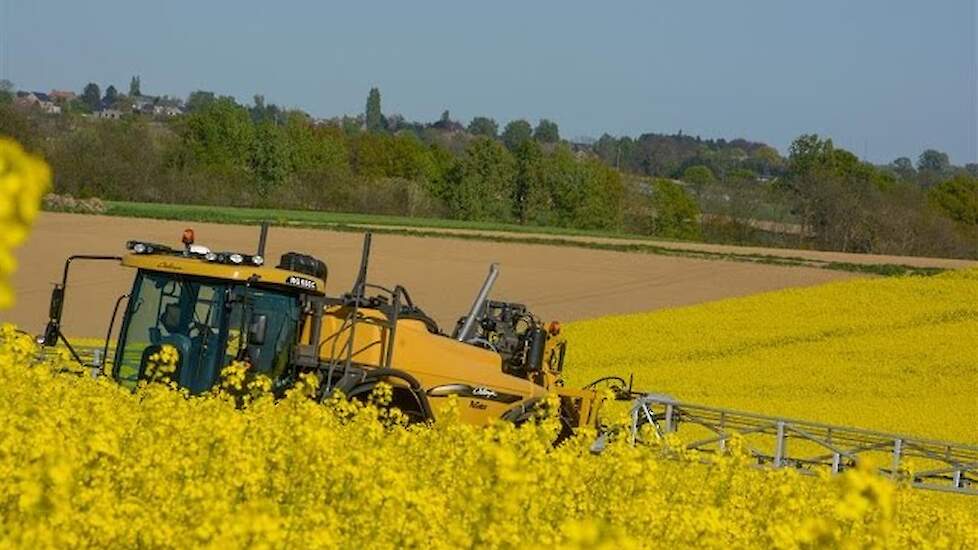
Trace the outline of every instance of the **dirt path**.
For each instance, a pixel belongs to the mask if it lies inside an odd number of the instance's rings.
[[[525,303],[545,319],[572,320],[685,305],[789,287],[812,285],[855,276],[850,273],[803,267],[794,267],[607,251],[572,247],[376,234],[370,266],[370,280],[385,285],[401,284],[407,287],[415,300],[447,330],[466,311],[491,262],[500,262],[502,272],[492,296]],[[122,254],[127,239],[141,239],[177,246],[183,228],[193,226],[199,243],[217,250],[253,251],[257,243],[257,227],[46,213],[42,214],[27,244],[18,251],[20,266],[13,280],[18,302],[12,310],[0,312],[0,321],[11,321],[32,332],[39,332],[45,320],[51,287],[60,277],[65,258],[72,254]],[[79,263],[73,266],[65,308],[65,332],[77,336],[102,337],[115,299],[128,290],[133,272],[116,265]],[[326,292],[336,295],[351,287],[359,260],[361,240],[360,234],[312,229],[272,228],[266,255],[271,263],[287,250],[303,251],[324,259],[331,270]]]

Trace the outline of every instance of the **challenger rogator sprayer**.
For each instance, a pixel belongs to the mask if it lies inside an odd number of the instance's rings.
[[[530,420],[548,397],[558,397],[562,439],[589,425],[600,433],[591,450],[598,454],[612,437],[622,437],[634,444],[648,438],[660,439],[686,425],[685,447],[707,453],[724,452],[732,438],[738,438],[760,467],[792,468],[801,473],[842,472],[869,454],[877,464],[884,457],[881,472],[917,487],[978,495],[978,447],[684,403],[664,395],[637,392],[620,376],[603,377],[580,389],[566,388],[562,377],[567,348],[558,323],[545,324],[522,304],[489,300],[490,291],[500,271],[494,263],[471,308],[448,335],[415,303],[402,285],[388,288],[367,282],[371,235],[365,234],[360,268],[352,289],[339,297],[326,295],[327,265],[315,257],[293,252],[282,255],[277,267],[265,266],[264,254],[268,226],[262,223],[257,253],[217,252],[195,243],[193,230],[185,230],[180,249],[143,241],[128,241],[126,256],[76,255],[66,259],[62,280],[53,290],[48,324],[38,341],[48,347],[62,342],[76,360],[130,388],[150,376],[151,357],[168,345],[177,351],[176,370],[167,376],[194,395],[218,385],[222,369],[233,361],[243,361],[272,380],[272,391],[280,396],[306,373],[319,379],[319,401],[338,391],[350,399],[365,399],[381,381],[392,386],[392,404],[414,422],[434,422],[451,395],[460,401],[461,420],[481,425],[500,419],[519,425]],[[72,261],[111,261],[137,270],[131,290],[116,301],[103,348],[93,351],[91,360],[86,362],[62,331],[61,318]],[[599,413],[606,399],[633,400],[629,426],[605,426]],[[121,304],[125,303],[112,361],[105,360]]]
[[[50,346],[62,340],[79,362],[83,362],[60,328],[70,262],[81,260],[108,260],[137,269],[131,292],[119,298],[109,326],[104,355],[122,302],[121,327],[108,373],[121,384],[132,387],[146,377],[151,356],[167,345],[176,349],[179,358],[171,379],[194,394],[205,392],[218,383],[221,369],[233,361],[244,361],[273,381],[273,390],[280,395],[306,373],[314,373],[320,381],[321,399],[338,390],[350,398],[365,398],[380,381],[393,386],[393,404],[414,421],[436,420],[440,406],[452,395],[462,399],[461,416],[467,422],[482,424],[501,417],[518,424],[527,420],[545,397],[555,392],[561,399],[561,414],[567,434],[583,425],[597,425],[599,394],[594,389],[572,390],[560,386],[566,343],[559,338],[559,323],[544,324],[521,304],[492,301],[487,298],[500,270],[493,265],[469,312],[448,335],[416,304],[403,286],[387,288],[367,282],[371,235],[366,233],[359,272],[352,290],[338,297],[326,296],[327,265],[317,258],[294,252],[285,253],[276,267],[266,266],[263,256],[268,227],[263,225],[257,253],[216,252],[194,243],[193,230],[185,230],[181,249],[143,241],[128,241],[126,256],[72,256],[66,263],[63,282],[54,289],[49,322],[40,341]]]

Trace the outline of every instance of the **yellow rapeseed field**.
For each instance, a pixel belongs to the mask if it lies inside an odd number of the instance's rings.
[[[825,422],[844,424],[978,444],[978,278],[978,270],[965,270],[933,276],[854,280],[810,288],[786,290],[674,310],[606,318],[570,324],[565,331],[571,345],[568,353],[569,375],[575,386],[607,373],[635,374],[635,387],[670,394],[680,400]]]
[[[756,547],[897,547],[911,545],[966,548],[978,546],[978,512],[972,499],[901,489],[872,474],[855,470],[833,479],[803,478],[789,471],[761,472],[745,466],[736,453],[708,466],[691,460],[659,459],[657,449],[614,444],[600,457],[588,453],[588,436],[552,448],[553,422],[520,429],[501,424],[483,430],[447,420],[430,427],[398,427],[372,407],[322,406],[304,397],[302,387],[282,402],[260,397],[239,410],[225,393],[190,399],[161,384],[150,384],[133,394],[109,381],[73,373],[65,357],[39,361],[33,340],[7,325],[0,332],[0,514],[0,547],[348,547],[601,547],[630,548],[673,545],[721,548]],[[242,386],[241,372],[231,372],[228,386]]]

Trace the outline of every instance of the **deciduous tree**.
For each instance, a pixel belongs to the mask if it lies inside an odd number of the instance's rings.
[[[454,215],[460,219],[495,221],[507,221],[513,218],[512,198],[514,194],[514,185],[515,165],[512,155],[496,141],[485,137],[480,137],[473,141],[466,149],[462,157],[450,171],[447,177],[449,188],[449,203]]]
[[[717,182],[713,173],[708,167],[701,165],[688,167],[683,173],[682,180],[693,185],[704,186]]]
[[[532,138],[533,129],[528,121],[521,119],[509,122],[505,127],[502,136],[502,140],[506,148],[512,152],[516,150],[526,141]]]
[[[190,93],[186,102],[186,108],[188,112],[193,113],[203,109],[215,101],[216,99],[214,92],[201,90],[197,90]]]
[[[118,98],[118,93],[116,89],[113,85],[109,85],[106,89],[102,102],[106,105],[110,106],[114,105]]]
[[[496,138],[498,133],[498,125],[494,119],[482,116],[474,117],[467,128],[468,132],[474,135],[492,138]]]
[[[916,171],[910,158],[906,157],[900,157],[891,162],[891,167],[896,174],[902,179],[908,181],[913,181],[916,176]]]
[[[85,86],[81,95],[82,102],[91,110],[97,110],[99,106],[101,98],[101,94],[99,86],[95,83],[91,82]]]
[[[548,119],[541,119],[533,133],[533,138],[542,143],[555,143],[560,140],[558,124]]]
[[[244,166],[254,152],[255,128],[246,109],[229,98],[222,98],[209,103],[187,117],[183,133],[183,140],[192,157],[193,162],[207,166],[229,167]]]
[[[668,238],[691,239],[701,239],[701,233],[699,219],[700,212],[696,201],[684,191],[680,185],[665,179],[656,179],[653,184],[651,201],[653,210],[651,228],[654,235]]]
[[[967,174],[960,174],[940,183],[929,191],[929,196],[932,202],[942,210],[952,219],[960,223],[978,227],[978,179]]]
[[[917,164],[918,171],[927,171],[942,174],[947,172],[950,167],[950,162],[947,154],[933,149],[927,149],[920,154]]]

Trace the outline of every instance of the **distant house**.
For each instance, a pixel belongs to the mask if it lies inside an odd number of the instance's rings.
[[[154,114],[154,108],[158,102],[158,98],[153,96],[138,95],[130,97],[132,104],[132,111],[144,114]]]
[[[55,103],[62,105],[67,103],[77,98],[77,94],[71,91],[59,90],[52,90],[49,95]]]
[[[115,109],[108,108],[104,108],[99,110],[94,113],[96,118],[101,119],[106,119],[115,120],[120,119],[123,115],[122,111]]]
[[[459,122],[447,118],[443,118],[429,125],[431,127],[440,131],[451,133],[456,133],[464,131],[465,127]]]
[[[61,107],[55,103],[51,96],[45,93],[33,91],[32,92],[20,91],[14,101],[15,106],[26,108],[38,108],[44,112],[50,114],[59,114],[61,111]]]
[[[183,114],[183,110],[179,106],[171,105],[158,104],[154,105],[152,111],[155,116],[168,117],[173,117],[178,116]]]

